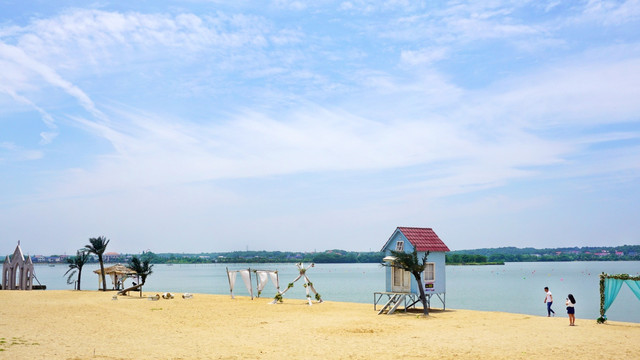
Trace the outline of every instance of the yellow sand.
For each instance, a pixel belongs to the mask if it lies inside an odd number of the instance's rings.
[[[178,293],[175,299],[154,301],[135,296],[112,299],[114,292],[82,291],[0,291],[0,359],[366,359],[530,359],[535,357],[542,359],[638,359],[637,345],[640,340],[640,324],[617,322],[599,325],[593,320],[577,320],[577,326],[569,327],[566,315],[554,318],[505,313],[458,310],[434,311],[427,318],[414,313],[400,313],[390,316],[378,315],[369,304],[327,302],[308,306],[304,300],[286,298],[283,304],[269,305],[270,298],[254,299],[240,297],[233,300],[228,296],[195,294],[193,299],[185,300]]]

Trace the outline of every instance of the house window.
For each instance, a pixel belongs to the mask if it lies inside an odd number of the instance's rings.
[[[404,241],[397,241],[396,243],[396,247],[395,251],[402,252],[404,251]]]
[[[424,281],[427,282],[431,282],[435,281],[435,263],[427,263],[425,264],[424,277]]]

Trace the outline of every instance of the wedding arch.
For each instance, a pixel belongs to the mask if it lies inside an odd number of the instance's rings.
[[[600,316],[597,320],[598,323],[603,323],[607,320],[606,316],[606,312],[614,301],[618,294],[623,284],[627,284],[636,297],[640,300],[640,276],[630,276],[627,274],[620,274],[610,275],[603,272],[600,276]]]
[[[294,283],[303,278],[303,286],[306,291],[306,296],[308,303],[308,305],[312,305],[310,291],[313,292],[318,303],[322,303],[323,301],[320,295],[316,290],[306,273],[308,269],[310,269],[316,265],[312,263],[309,267],[305,268],[303,263],[297,263],[296,265],[299,271],[299,275],[292,282],[288,284],[287,288],[283,291],[278,291],[271,304],[275,304],[279,302],[283,302],[283,295],[290,289],[294,286]]]

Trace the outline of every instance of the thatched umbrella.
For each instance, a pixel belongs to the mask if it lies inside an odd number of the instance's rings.
[[[109,275],[111,277],[114,288],[117,288],[117,284],[121,281],[123,282],[127,277],[131,277],[137,274],[136,272],[121,264],[117,264],[112,266],[104,268],[105,275]],[[94,270],[94,274],[95,273],[99,275],[99,288],[102,281],[101,272],[99,268],[98,270]]]

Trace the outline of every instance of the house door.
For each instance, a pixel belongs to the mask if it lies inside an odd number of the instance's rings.
[[[411,274],[407,271],[400,269],[392,267],[392,292],[411,292]]]

